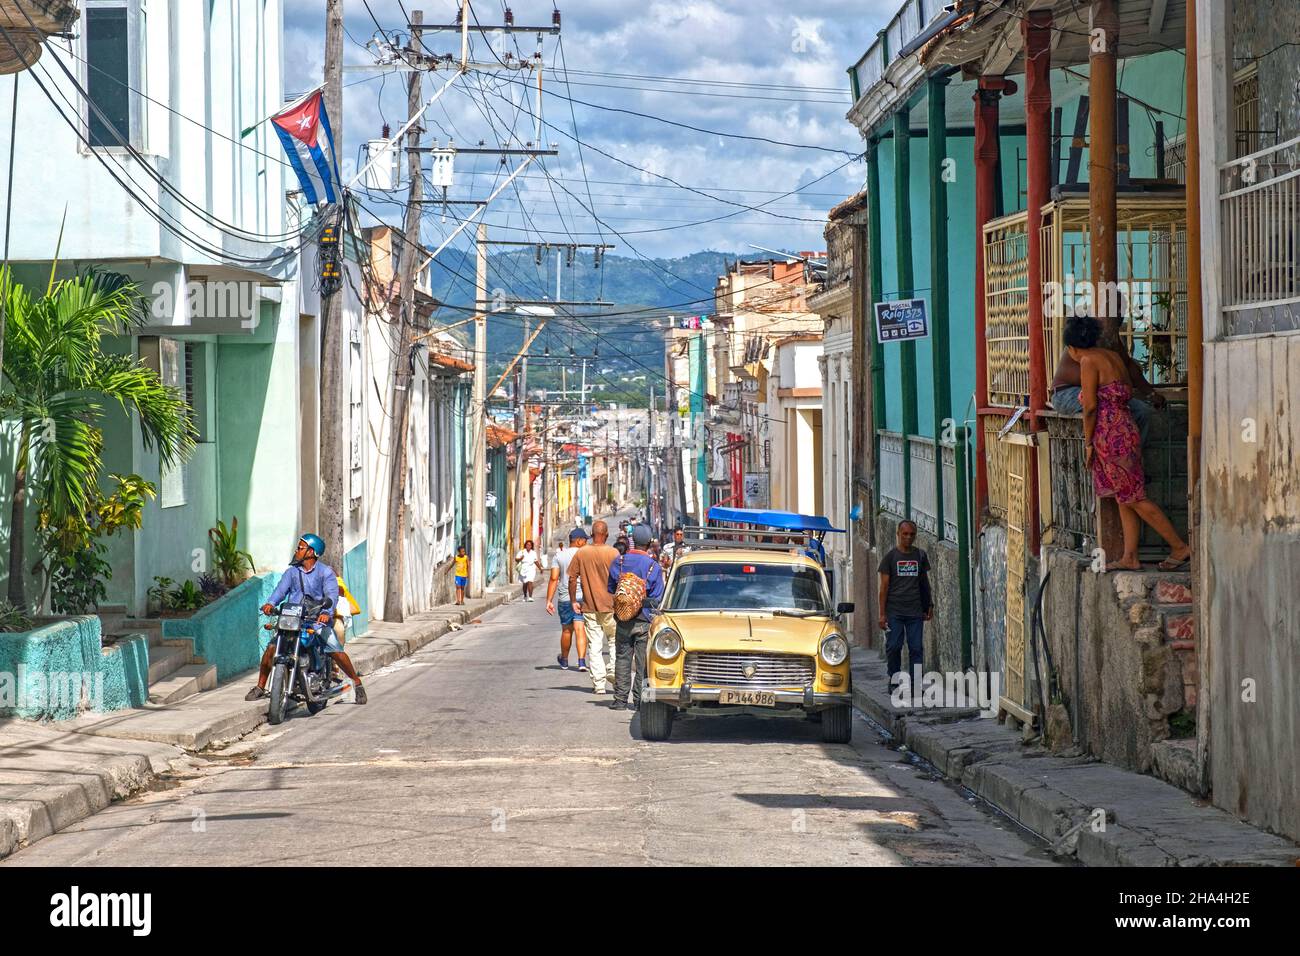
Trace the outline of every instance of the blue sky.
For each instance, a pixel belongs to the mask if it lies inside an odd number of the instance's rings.
[[[545,74],[545,88],[591,104],[645,113],[706,129],[823,148],[815,150],[710,135],[588,105],[546,95],[542,117],[559,129],[544,134],[561,152],[517,179],[527,217],[510,189],[487,214],[495,238],[612,241],[618,254],[675,257],[703,249],[750,252],[749,243],[788,249],[821,249],[825,211],[862,187],[866,168],[846,155],[862,151],[862,141],[844,116],[850,104],[846,71],[897,7],[897,0],[823,0],[810,15],[773,0],[650,0],[636,3],[572,0],[561,4],[563,57],[568,76]],[[427,142],[453,134],[460,145],[504,145],[507,127],[514,126],[518,145],[532,138],[531,99],[521,105],[521,73],[504,73],[459,80],[431,111]],[[406,118],[406,92],[402,73],[345,75],[345,152],[354,162],[360,141],[378,136],[386,119],[394,129]],[[306,90],[320,83],[324,22],[321,0],[285,0],[286,92]],[[373,63],[378,51],[364,47],[379,31],[362,0],[347,0],[345,63]],[[459,158],[451,198],[483,198],[500,172],[496,157]],[[406,19],[397,0],[369,0],[369,8],[385,30],[405,32]],[[512,0],[516,24],[550,23],[553,6],[540,0]],[[455,0],[404,0],[406,10],[424,9],[425,22],[453,23]],[[496,36],[495,53],[533,54],[536,35]],[[502,23],[502,0],[480,0],[474,9],[483,26]],[[675,187],[660,175],[737,204],[769,203],[769,216]],[[458,35],[426,35],[426,46],[438,52],[460,52]],[[435,241],[455,224],[432,215],[426,223],[425,241]],[[547,35],[541,48],[548,65],[561,65],[556,40]],[[475,59],[494,59],[481,35],[475,38]],[[701,80],[687,85],[650,77]],[[784,199],[779,194],[800,187],[806,189]],[[436,88],[425,78],[426,97]]]

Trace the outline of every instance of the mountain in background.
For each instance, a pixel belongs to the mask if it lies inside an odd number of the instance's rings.
[[[552,322],[529,349],[529,389],[577,387],[584,357],[593,399],[645,407],[650,387],[663,394],[664,335],[669,317],[707,314],[713,310],[713,291],[718,278],[736,261],[770,258],[765,252],[744,254],[704,251],[673,259],[644,259],[605,253],[596,269],[592,251],[579,251],[570,266],[564,249],[559,250],[560,291],[564,300],[614,303],[608,307],[570,307],[570,314]],[[556,299],[557,250],[543,250],[540,259],[534,246],[488,255],[489,299],[500,289],[509,300]],[[434,297],[460,310],[473,308],[475,263],[471,252],[451,254],[435,263],[431,279]],[[488,320],[489,365],[498,375],[524,343],[523,318],[516,314],[493,313]]]

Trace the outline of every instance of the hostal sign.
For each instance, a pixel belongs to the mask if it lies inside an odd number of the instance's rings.
[[[909,299],[880,302],[874,304],[878,342],[905,341],[928,337],[928,319],[925,299]]]

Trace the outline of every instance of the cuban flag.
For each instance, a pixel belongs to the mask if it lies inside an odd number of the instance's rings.
[[[319,88],[304,95],[270,119],[298,177],[301,188],[308,202],[314,205],[322,202],[337,203],[336,185],[340,182],[336,152],[331,128],[323,98],[323,90]]]

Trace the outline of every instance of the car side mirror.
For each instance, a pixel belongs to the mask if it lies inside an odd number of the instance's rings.
[[[850,614],[854,612],[855,606],[855,602],[840,602],[837,606],[837,614]]]

